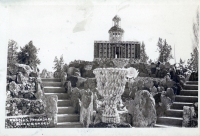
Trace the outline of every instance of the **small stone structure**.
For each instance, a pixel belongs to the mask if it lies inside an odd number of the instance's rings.
[[[48,96],[47,94],[45,101],[46,104],[45,113],[47,116],[47,117],[52,118],[52,119],[50,123],[50,127],[55,127],[57,123],[57,113],[58,109],[57,106],[58,96],[56,95],[50,95]]]
[[[124,31],[120,26],[121,17],[115,16],[113,19],[114,25],[110,28],[109,33],[109,41],[95,41],[94,44],[94,59],[105,58],[122,58],[139,59],[140,57],[140,42],[136,41],[123,41],[123,37]]]
[[[93,93],[88,89],[89,90],[84,90],[84,92],[82,93],[80,105],[81,106],[80,111],[80,121],[83,125],[85,127],[89,127],[89,123],[90,125],[93,121]]]

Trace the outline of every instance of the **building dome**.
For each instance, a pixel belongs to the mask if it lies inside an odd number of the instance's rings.
[[[115,21],[116,20],[117,21],[121,21],[121,18],[118,16],[116,14],[112,20]]]
[[[116,31],[120,32],[124,32],[124,30],[118,26],[113,26],[113,28],[112,26],[108,32],[110,33],[111,32],[118,32]]]
[[[117,42],[122,40],[124,31],[120,26],[120,24],[121,18],[118,16],[116,14],[112,20],[114,22],[113,26],[109,29],[108,34],[109,32],[109,40],[113,42]]]

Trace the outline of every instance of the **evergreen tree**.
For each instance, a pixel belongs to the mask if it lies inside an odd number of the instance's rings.
[[[57,55],[54,60],[54,64],[55,62],[53,69],[55,69],[57,71],[58,70],[60,66],[59,65],[59,61],[57,57]]]
[[[189,68],[195,71],[198,71],[198,64],[199,48],[199,9],[198,7],[196,15],[196,19],[193,23],[193,36],[194,34],[193,43],[193,52],[191,53],[191,57],[188,61],[188,68]]]
[[[153,62],[151,59],[147,62],[150,64]]]
[[[21,51],[19,52],[17,58],[18,58],[18,62],[22,64],[30,65],[31,67],[35,67],[39,64],[41,63],[37,56],[38,50],[40,49],[38,49],[34,46],[32,41],[31,41],[22,48],[20,48]]]
[[[186,62],[184,61],[180,58],[180,63],[179,61],[180,65],[182,65]]]
[[[60,60],[60,65],[61,69],[59,70],[62,70],[64,63],[63,55],[61,55]]]
[[[159,38],[157,46],[158,46],[159,56],[158,61],[163,62],[167,62],[171,59],[173,58],[171,54],[172,48],[170,44],[169,46],[165,39],[164,41],[160,38]]]
[[[61,55],[60,60],[56,57],[58,56],[55,57],[54,62],[55,63],[53,69],[57,71],[55,72],[61,72],[64,65],[64,62],[63,55]]]
[[[8,67],[14,65],[16,62],[17,64],[17,51],[18,47],[17,46],[17,42],[13,40],[9,40],[8,45],[8,52],[7,56],[8,54],[7,59],[7,65]]]
[[[146,53],[145,46],[144,42],[143,41],[141,46],[140,53],[140,61],[143,62],[147,63],[147,61],[149,58]]]

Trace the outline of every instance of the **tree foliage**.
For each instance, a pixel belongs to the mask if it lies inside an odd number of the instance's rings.
[[[62,54],[59,60],[57,57],[57,55],[54,60],[54,65],[53,69],[57,71],[55,72],[61,72],[63,67],[64,63],[63,55]]]
[[[180,58],[180,62],[178,62],[182,65],[186,62],[184,61]]]
[[[196,18],[194,22],[193,23],[193,28],[192,26],[193,30],[193,34],[194,38],[192,39],[193,47],[193,52],[191,53],[191,57],[188,61],[188,67],[193,70],[196,71],[198,71],[198,64],[199,48],[199,9],[198,7],[196,14]]]
[[[144,42],[143,41],[141,46],[140,53],[140,61],[143,62],[147,63],[147,61],[149,58],[146,53],[145,46]]]
[[[38,49],[34,46],[32,41],[31,41],[22,48],[19,49],[21,50],[18,54],[18,62],[22,64],[30,65],[31,67],[35,67],[39,64],[41,63],[38,57],[37,58],[38,50],[40,49]]]
[[[166,40],[162,40],[162,38],[159,38],[157,45],[158,46],[159,56],[158,61],[163,62],[167,62],[171,59],[173,58],[171,53],[172,49],[171,45],[168,45],[167,41]]]
[[[148,62],[150,64],[153,62],[150,58]]]
[[[17,42],[13,40],[9,40],[8,45],[8,51],[7,62],[7,66],[11,66],[15,64],[16,62],[17,64],[17,51],[18,47],[17,46]]]

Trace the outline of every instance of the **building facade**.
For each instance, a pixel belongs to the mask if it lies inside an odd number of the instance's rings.
[[[120,58],[135,59],[139,59],[140,57],[140,42],[136,41],[123,41],[124,31],[120,26],[120,21],[121,21],[120,17],[116,16],[113,19],[113,25],[108,32],[109,34],[109,41],[94,41],[94,59],[103,58]]]

